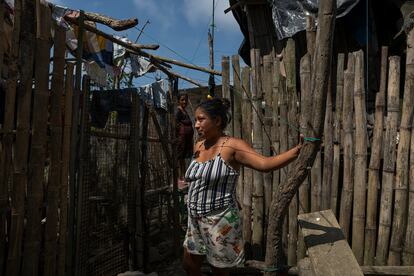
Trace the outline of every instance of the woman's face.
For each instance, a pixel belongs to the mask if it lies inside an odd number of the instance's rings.
[[[221,131],[221,121],[220,117],[212,118],[209,115],[209,114],[200,107],[196,109],[195,114],[195,128],[197,132],[199,137],[203,139],[207,139],[219,135]]]
[[[181,108],[182,107],[184,109],[185,109],[188,103],[188,100],[186,96],[181,96],[179,100],[179,104]]]

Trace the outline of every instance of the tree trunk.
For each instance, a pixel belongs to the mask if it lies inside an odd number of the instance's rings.
[[[45,169],[47,132],[49,93],[49,76],[50,42],[51,14],[46,2],[40,0],[36,2],[37,33],[36,35],[35,88],[33,108],[32,133],[29,167],[30,174],[27,192],[27,218],[26,229],[31,229],[25,233],[23,267],[23,275],[37,275],[39,270],[39,261],[42,236],[42,225],[41,225],[43,206],[43,196]]]
[[[260,119],[260,115],[262,99],[262,77],[260,65],[260,51],[256,49],[251,49],[252,73],[252,82],[253,80],[252,91],[253,110],[252,114],[253,132],[252,144],[256,152],[262,154],[263,150],[263,134],[262,125]],[[263,173],[255,170],[253,173],[253,191],[252,195],[253,199],[252,205],[253,211],[252,247],[254,259],[255,258],[261,259],[263,255],[263,217],[264,213],[263,190]]]
[[[340,212],[339,219],[339,223],[346,239],[348,239],[350,227],[351,212],[350,211],[352,207],[353,185],[353,159],[354,161],[353,152],[353,96],[355,72],[355,63],[354,56],[352,53],[348,55],[348,59],[347,68],[344,74],[343,114],[345,114],[343,124],[344,142],[343,149],[344,147],[343,184],[341,198]]]
[[[341,141],[342,119],[343,98],[344,82],[344,62],[345,57],[343,53],[338,55],[337,73],[336,86],[336,101],[335,108],[334,131],[334,136],[333,141],[334,145],[333,160],[332,183],[331,198],[330,202],[331,204],[331,208],[336,217],[338,217],[338,192],[340,172],[340,162]]]
[[[399,114],[400,70],[400,57],[394,56],[389,58],[388,94],[387,99],[387,113],[386,130],[384,140],[384,148],[383,155],[384,159],[383,168],[380,212],[378,236],[376,254],[376,265],[385,265],[387,261],[388,247],[390,235],[393,189],[396,153],[396,149],[397,126]]]
[[[354,183],[353,211],[352,230],[352,250],[359,264],[363,265],[363,253],[365,225],[366,191],[367,152],[367,143],[368,137],[366,123],[365,91],[364,86],[364,54],[362,49],[354,54],[355,56],[355,74],[354,97],[355,119],[355,133],[356,137],[355,142],[355,160]]]
[[[394,206],[393,219],[390,248],[388,260],[388,265],[393,265],[397,266],[401,264],[401,249],[403,246],[404,235],[406,230],[407,216],[408,183],[409,165],[409,156],[411,132],[414,108],[414,31],[412,28],[407,37],[407,43],[406,66],[404,92],[401,121],[399,131],[399,139],[397,159],[396,169]]]
[[[369,167],[367,199],[367,208],[365,233],[364,262],[365,265],[374,265],[375,255],[375,250],[377,227],[377,218],[378,190],[380,186],[380,177],[379,173],[382,156],[381,157],[383,141],[384,117],[384,111],[386,90],[387,72],[388,47],[382,47],[381,62],[381,74],[380,89],[376,96],[375,111],[375,121],[372,145],[371,146],[371,157]]]
[[[311,69],[311,58],[309,52],[301,59],[300,66],[301,92],[300,128],[304,133],[304,135],[308,135],[310,122],[310,119],[308,115],[312,112],[311,91],[310,87]],[[299,187],[299,214],[306,213],[310,212],[309,205],[309,177],[304,180],[303,184]],[[304,258],[306,254],[306,248],[303,237],[302,232],[303,231],[299,231],[298,250],[298,261]]]
[[[308,174],[308,167],[311,166],[316,156],[320,144],[317,140],[316,142],[305,142],[298,160],[296,161],[292,170],[292,174],[288,176],[288,181],[280,186],[278,195],[272,202],[270,212],[268,231],[265,263],[268,268],[281,266],[281,233],[283,220],[290,202],[295,195],[299,187]],[[325,108],[331,59],[333,35],[335,20],[336,2],[327,0],[321,0],[319,11],[319,27],[317,33],[317,47],[315,57],[315,85],[312,89],[313,100],[312,104],[313,108],[312,117],[312,137],[321,138],[323,127],[323,120],[325,116]],[[274,272],[267,272],[264,274],[268,276],[277,274]]]

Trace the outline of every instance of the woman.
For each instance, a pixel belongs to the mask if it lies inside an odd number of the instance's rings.
[[[240,167],[246,166],[259,171],[268,172],[284,167],[296,158],[299,154],[303,140],[302,136],[297,146],[277,156],[266,157],[254,151],[251,146],[242,140],[224,135],[224,131],[230,120],[228,113],[229,105],[229,100],[216,98],[202,103],[195,110],[195,128],[201,140],[195,144],[193,159],[188,168],[185,175],[186,180],[189,184],[188,201],[188,227],[184,243],[184,252],[183,265],[188,275],[194,276],[201,275],[200,268],[204,255],[211,265],[215,275],[228,275],[226,268],[232,267],[244,262],[244,257],[242,235],[242,223],[237,206],[235,190]]]
[[[193,132],[192,122],[186,110],[188,103],[188,94],[183,93],[178,96],[178,108],[176,114],[176,127],[177,147],[177,158],[179,162],[179,173],[180,177],[184,177],[185,167],[185,158],[189,158],[192,156],[193,138],[194,130]]]

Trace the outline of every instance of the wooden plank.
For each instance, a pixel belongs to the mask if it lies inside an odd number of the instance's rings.
[[[309,256],[315,275],[334,276],[334,275],[343,276],[347,275],[351,276],[364,275],[356,260],[335,217],[335,216],[331,210],[323,211],[305,214],[300,214],[298,217],[298,221],[303,233],[306,245],[308,249]]]

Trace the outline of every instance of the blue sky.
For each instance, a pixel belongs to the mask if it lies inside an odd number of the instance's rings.
[[[74,9],[81,9],[86,11],[102,13],[118,19],[122,19],[134,17],[138,18],[139,23],[137,27],[142,28],[147,20],[150,21],[140,38],[138,43],[156,43],[161,45],[157,51],[148,51],[158,55],[172,58],[189,63],[190,62],[205,67],[209,66],[209,55],[207,35],[212,16],[212,8],[213,0],[129,0],[107,1],[55,0],[49,0],[51,2]],[[215,17],[216,22],[215,35],[215,68],[221,71],[221,59],[223,55],[229,56],[236,54],[243,39],[240,29],[231,12],[224,15],[224,11],[229,5],[228,0],[216,0]],[[184,68],[173,66],[173,70],[207,85],[208,74]],[[99,28],[115,35],[126,36],[134,42],[140,31],[134,28],[119,33],[99,25]],[[138,85],[151,83],[155,79],[155,74],[149,74],[136,80],[134,84]],[[180,80],[180,87],[192,87],[193,85]],[[216,83],[221,83],[221,77],[216,77]],[[178,55],[167,48],[174,50]]]

